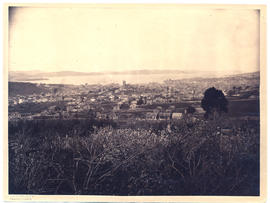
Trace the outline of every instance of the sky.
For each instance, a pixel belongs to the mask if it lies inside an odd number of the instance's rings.
[[[156,69],[162,70],[171,69],[190,71],[200,70],[205,71],[244,72],[259,71],[259,11],[248,9],[228,9],[190,8],[178,6],[137,6],[101,5],[89,7],[10,7],[9,12],[9,50],[8,63],[9,71],[31,71],[36,70],[49,72],[64,71],[99,72],[137,70],[145,69],[149,70]]]

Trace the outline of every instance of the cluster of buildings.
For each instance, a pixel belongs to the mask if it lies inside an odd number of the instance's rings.
[[[204,113],[200,106],[200,102],[203,97],[204,91],[208,88],[215,85],[216,88],[223,90],[225,96],[236,97],[259,98],[259,87],[255,85],[251,86],[232,86],[232,83],[225,80],[219,80],[213,79],[213,81],[208,79],[186,80],[168,80],[163,83],[136,84],[128,84],[124,80],[122,85],[118,84],[102,85],[83,85],[79,86],[67,85],[46,85],[47,91],[39,94],[9,96],[9,120],[20,119],[56,119],[60,118],[64,119],[81,118],[105,119],[116,120],[165,120],[182,119],[185,114],[186,116],[185,107],[176,106],[180,103],[191,103],[195,110],[195,114],[200,115]],[[26,107],[31,104],[35,106],[35,111],[33,112]]]
[[[53,102],[57,101],[58,98],[53,96],[52,94],[48,93],[41,95],[36,94],[28,95],[22,95],[10,97],[9,98],[8,100],[9,106],[12,106],[25,103],[40,103],[49,102]]]

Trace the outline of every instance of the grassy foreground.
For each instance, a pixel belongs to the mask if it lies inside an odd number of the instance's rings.
[[[89,120],[65,120],[47,121],[41,120],[9,122],[9,194],[38,194],[103,195],[259,195],[259,121],[248,121],[234,122],[229,119],[222,118],[215,121],[208,121],[198,120],[191,123],[184,120],[172,123],[170,128],[156,130],[150,127],[146,129],[129,127],[125,129],[113,128],[107,123],[102,125]],[[226,134],[223,129],[227,129],[232,129]]]

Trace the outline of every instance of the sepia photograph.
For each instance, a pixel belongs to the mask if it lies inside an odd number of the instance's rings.
[[[6,47],[5,51],[6,91],[6,128],[5,133],[6,145],[6,187],[7,197],[50,196],[65,196],[66,201],[71,197],[149,197],[178,197],[177,202],[183,197],[236,197],[259,198],[265,195],[266,160],[265,155],[266,145],[261,143],[266,140],[266,116],[265,11],[265,6],[223,5],[139,4],[11,4],[6,6]]]

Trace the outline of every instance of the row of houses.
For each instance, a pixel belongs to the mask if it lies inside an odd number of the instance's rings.
[[[183,118],[183,113],[176,112],[172,113],[166,112],[150,112],[146,114],[146,120],[178,120]]]

